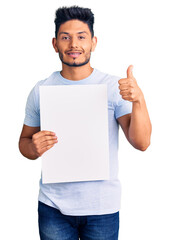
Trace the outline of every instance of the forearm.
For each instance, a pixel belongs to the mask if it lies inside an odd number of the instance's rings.
[[[33,150],[32,141],[32,139],[28,138],[21,138],[19,142],[19,149],[22,155],[27,158],[31,160],[34,160],[38,158],[38,157]]]
[[[146,104],[143,94],[141,98],[138,102],[133,102],[133,106],[132,111],[130,124],[129,129],[129,140],[134,147],[143,151],[147,149],[147,148],[150,144],[151,129],[152,129],[150,120]]]

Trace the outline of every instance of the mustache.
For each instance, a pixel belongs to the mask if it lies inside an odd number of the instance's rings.
[[[73,52],[77,52],[84,53],[84,50],[80,49],[82,50],[73,49],[69,49],[71,50],[67,50],[66,53]]]

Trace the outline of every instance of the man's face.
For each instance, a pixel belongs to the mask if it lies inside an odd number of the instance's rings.
[[[55,51],[59,53],[60,61],[61,59],[62,63],[67,65],[71,67],[77,67],[82,66],[88,63],[90,59],[91,53],[95,48],[97,41],[96,37],[91,38],[91,33],[87,24],[81,21],[77,20],[70,20],[61,25],[58,32],[57,39],[55,37],[53,40],[53,45],[55,49]]]

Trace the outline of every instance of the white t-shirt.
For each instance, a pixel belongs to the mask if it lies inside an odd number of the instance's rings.
[[[66,215],[78,216],[89,215],[97,215],[114,213],[120,210],[121,188],[118,176],[118,135],[119,125],[116,119],[124,115],[131,113],[132,109],[132,103],[122,99],[119,93],[118,83],[119,77],[103,73],[96,69],[94,69],[90,76],[84,79],[76,81],[63,78],[59,71],[52,73],[52,75],[46,79],[38,82],[34,87],[30,93],[27,100],[25,115],[24,124],[28,126],[35,127],[40,126],[40,117],[39,94],[39,86],[44,85],[64,85],[99,84],[107,84],[108,102],[109,147],[110,171],[110,179],[108,180],[87,181],[75,182],[58,183],[46,184],[42,184],[42,179],[40,179],[40,188],[38,200],[52,207],[56,208]],[[69,122],[69,115],[68,120]]]

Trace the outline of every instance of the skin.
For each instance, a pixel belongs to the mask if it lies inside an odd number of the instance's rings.
[[[78,81],[87,77],[92,73],[93,69],[90,65],[90,58],[91,54],[95,49],[97,43],[97,39],[95,36],[92,38],[88,25],[78,20],[70,20],[60,26],[57,38],[52,38],[52,44],[54,49],[59,55],[62,65],[61,75],[65,78],[76,81]],[[117,119],[122,128],[128,141],[137,149],[143,151],[147,149],[150,144],[151,128],[151,124],[148,113],[143,93],[137,84],[137,82],[132,73],[132,65],[130,65],[127,70],[127,78],[119,79],[119,87],[122,98],[132,102],[133,106],[132,112]],[[23,125],[19,141],[19,149],[22,154],[29,159],[36,159],[55,145],[59,141],[55,133],[48,131],[41,131],[39,127],[31,127]],[[69,54],[75,54],[80,53],[78,56],[74,55],[70,56]]]
[[[63,56],[63,60],[68,63],[71,64],[80,64],[84,62],[89,58],[91,54],[95,49],[97,42],[97,38],[94,36],[92,39],[91,33],[88,27],[88,25],[80,21],[76,20],[72,20],[66,22],[60,26],[57,38],[53,38],[52,43],[54,48],[57,53],[59,53],[60,58],[61,60],[61,53]],[[62,68],[61,75],[65,78],[72,80],[76,80],[75,81],[83,79],[87,77],[92,73],[93,69],[90,65],[90,60],[87,64],[79,67],[75,67],[73,66],[71,67],[67,65],[62,62]],[[74,59],[69,57],[68,52],[77,52],[75,51],[81,52],[81,54],[78,58]],[[79,33],[84,32],[81,34]]]
[[[130,142],[132,146],[139,150],[144,151],[147,149],[150,144],[151,133],[152,129],[151,123],[148,112],[145,100],[142,91],[139,87],[136,80],[133,75],[132,68],[133,70],[133,65],[130,65],[127,70],[127,78],[123,78],[119,80],[119,84],[120,94],[124,100],[128,100],[128,101],[132,102],[132,113],[118,118],[118,121],[122,128],[128,141]]]

